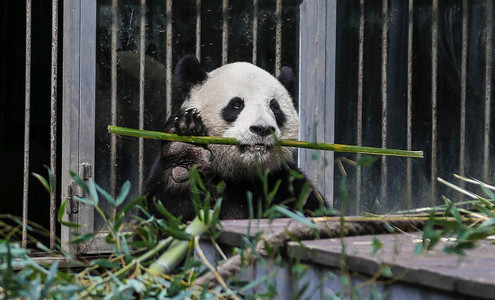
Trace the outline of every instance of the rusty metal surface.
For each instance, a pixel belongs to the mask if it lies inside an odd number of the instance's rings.
[[[56,166],[57,158],[57,98],[58,76],[58,4],[58,0],[52,0],[52,40],[51,57],[52,61],[51,70],[51,101],[50,124],[50,167],[56,180],[57,170]],[[52,192],[50,195],[50,226],[49,230],[50,234],[49,243],[50,249],[55,249],[56,229],[56,193]]]
[[[25,109],[24,132],[24,162],[23,185],[22,220],[22,247],[26,248],[27,244],[27,230],[28,208],[28,199],[29,177],[29,171],[30,131],[30,102],[31,80],[31,32],[32,10],[32,5],[31,0],[26,0],[26,48],[25,69],[26,67],[25,76]]]

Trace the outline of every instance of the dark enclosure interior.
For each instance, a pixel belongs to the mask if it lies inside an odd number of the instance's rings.
[[[118,138],[114,147],[111,138],[106,132],[108,125],[112,123],[112,101],[116,109],[116,125],[139,129],[139,110],[144,109],[144,130],[162,130],[167,114],[167,84],[171,81],[167,76],[167,28],[167,12],[166,1],[148,1],[145,10],[145,27],[144,36],[141,35],[141,6],[139,1],[120,1],[117,14],[117,42],[116,97],[112,100],[112,3],[108,1],[99,1],[97,15],[96,150],[95,181],[108,190],[112,190],[112,148],[116,147],[115,173],[116,177],[115,189],[118,190],[126,180],[131,180],[131,195],[138,196],[140,180],[144,181],[149,173],[159,150],[159,141],[144,140],[143,173],[145,178],[139,179],[139,140],[134,138]],[[171,70],[175,67],[180,58],[187,54],[197,54],[196,43],[200,39],[199,58],[203,66],[208,72],[222,65],[225,55],[227,63],[239,61],[254,62],[274,75],[276,70],[276,1],[258,1],[258,21],[256,34],[253,34],[254,7],[252,0],[230,1],[226,13],[223,8],[223,0],[203,1],[200,8],[201,32],[197,37],[197,0],[187,1],[172,1],[171,26]],[[283,1],[282,18],[282,39],[280,63],[293,68],[296,73],[298,68],[298,1]],[[145,39],[145,48],[144,103],[140,109],[139,53],[141,49],[141,38]],[[223,52],[224,17],[228,27],[228,48]],[[97,218],[96,223],[97,229],[102,226]]]
[[[386,148],[406,149],[409,129],[412,150],[424,150],[425,159],[412,161],[411,194],[409,200],[407,193],[407,158],[387,158],[386,179],[382,178],[382,165],[379,158],[372,166],[361,168],[361,204],[355,204],[357,179],[356,168],[345,166],[348,173],[346,180],[351,202],[344,205],[345,198],[336,192],[335,205],[339,208],[347,207],[349,213],[360,211],[380,212],[427,206],[443,203],[441,196],[445,195],[454,201],[462,198],[451,189],[436,183],[435,176],[454,182],[453,174],[459,174],[493,183],[493,141],[495,136],[493,114],[495,104],[492,100],[493,74],[493,5],[489,6],[487,1],[467,1],[467,7],[463,7],[463,1],[438,1],[438,11],[433,10],[433,0],[413,1],[412,11],[408,1],[398,0],[387,1],[388,17],[383,19],[383,1],[365,0],[364,4],[362,84],[362,145],[382,147],[382,124],[386,110]],[[338,1],[337,37],[336,100],[336,143],[357,144],[359,72],[359,36],[361,9],[359,0]],[[386,73],[382,73],[382,40],[384,19],[388,25],[385,68]],[[410,15],[412,18],[412,62],[408,67],[408,31]],[[411,90],[410,125],[408,125],[408,88]],[[336,168],[336,186],[341,187],[342,173]],[[386,89],[386,106],[382,107],[382,92]],[[463,96],[465,99],[465,116],[461,116]],[[380,190],[384,179],[387,184],[385,194]],[[463,48],[463,22],[465,30],[465,45]],[[432,37],[432,32],[437,32],[437,38]],[[357,157],[346,155],[353,160]],[[408,71],[412,75],[408,81]]]
[[[25,81],[26,5],[25,1],[2,1],[0,5],[0,165],[0,215],[9,214],[19,217],[22,215],[22,210],[24,159]],[[50,97],[51,51],[51,15],[52,9],[50,1],[37,0],[32,2],[32,25],[31,88],[30,131],[29,180],[29,198],[28,215],[30,221],[40,224],[45,228],[49,228],[49,194],[44,188],[30,173],[37,173],[46,177],[47,171],[44,166],[50,166]],[[37,232],[30,233],[45,242],[47,236],[41,235]],[[20,225],[14,237],[20,239]],[[60,141],[61,130],[58,130],[58,141]],[[57,111],[61,112],[61,100]],[[56,151],[60,154],[60,142]],[[63,47],[59,42],[59,53]],[[60,84],[57,95],[61,95]],[[60,157],[56,164],[60,167]],[[59,64],[59,75],[62,72]],[[60,191],[59,184],[56,191]]]

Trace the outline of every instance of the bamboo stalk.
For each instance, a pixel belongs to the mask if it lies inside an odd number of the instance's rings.
[[[311,142],[292,140],[279,140],[277,145],[285,147],[295,147],[338,152],[357,153],[375,155],[397,156],[402,157],[419,158],[423,158],[423,151],[413,151],[370,147],[336,144]],[[185,136],[161,132],[127,128],[116,126],[108,126],[109,133],[125,136],[148,138],[160,140],[175,141],[198,144],[211,144],[234,145],[240,145],[240,142],[233,138],[202,136]]]
[[[155,276],[159,276],[170,273],[182,260],[186,255],[188,251],[190,240],[179,240],[175,239],[172,243],[168,249],[160,256],[158,260],[157,260],[151,264],[148,270],[151,275]],[[202,218],[197,217],[186,227],[185,232],[189,234],[193,237],[200,236],[208,230],[209,224],[205,224],[205,217],[203,211],[199,211]],[[211,220],[213,213],[212,211],[208,211],[209,216],[208,220]]]

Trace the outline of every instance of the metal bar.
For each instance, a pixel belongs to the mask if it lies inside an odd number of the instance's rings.
[[[222,9],[222,64],[227,64],[228,62],[228,35],[229,33],[228,20],[229,12],[228,14],[229,1],[227,0],[223,0]]]
[[[29,171],[30,131],[30,102],[31,80],[31,36],[32,14],[32,5],[31,0],[26,0],[26,36],[25,80],[25,109],[24,132],[24,163],[23,186],[23,196],[22,219],[22,247],[27,248],[27,230],[28,208]]]
[[[414,4],[413,0],[409,0],[408,13],[408,38],[407,61],[407,127],[407,150],[412,150],[412,100],[413,78],[413,20],[414,20],[413,16]],[[408,158],[407,161],[407,180],[406,187],[407,209],[412,209],[412,159]]]
[[[485,72],[485,111],[484,134],[483,168],[483,181],[488,183],[489,177],[489,172],[491,168],[489,156],[490,136],[491,108],[491,99],[492,69],[492,42],[493,38],[492,36],[493,32],[492,28],[493,22],[493,4],[492,0],[487,0],[486,5],[486,13],[487,11],[486,20],[486,41],[485,39],[486,47]]]
[[[382,103],[382,125],[381,129],[382,143],[381,145],[383,149],[387,147],[387,98],[388,94],[387,89],[387,77],[388,55],[387,51],[388,41],[389,17],[388,4],[388,0],[382,0],[382,65],[381,73]],[[387,188],[388,182],[387,178],[388,174],[387,159],[384,155],[381,160],[381,184],[380,199],[382,206],[386,207],[387,203]]]
[[[252,63],[256,65],[257,61],[257,57],[258,37],[258,21],[259,23],[258,14],[258,0],[253,0],[253,25],[252,29],[253,33],[253,40],[252,59]]]
[[[57,99],[58,61],[58,0],[52,0],[52,42],[51,57],[52,61],[51,72],[51,105],[50,128],[50,167],[53,173],[55,180],[57,174],[56,170],[57,152]],[[56,193],[52,192],[50,196],[50,249],[55,249],[56,225]]]
[[[172,39],[173,35],[172,20],[172,0],[167,0],[166,3],[166,113],[167,119],[170,117],[172,108]]]
[[[438,0],[433,0],[432,7],[432,11],[431,46],[431,69],[432,67],[431,74],[432,77],[431,82],[431,105],[432,113],[431,111],[432,125],[431,132],[432,136],[431,157],[431,190],[432,194],[431,205],[435,205],[437,194],[437,183],[436,179],[438,170],[437,169],[437,85],[438,43]]]
[[[201,0],[196,0],[196,57],[199,59],[197,60],[201,60],[201,3],[202,5]]]
[[[363,122],[363,69],[364,45],[364,24],[365,20],[364,15],[364,0],[360,0],[360,10],[359,33],[359,39],[358,62],[358,74],[357,109],[357,132],[356,143],[358,146],[362,146]],[[360,215],[361,198],[362,180],[361,176],[362,171],[360,166],[358,166],[356,172],[356,215]],[[357,157],[358,161],[361,156],[358,153]]]
[[[461,63],[461,90],[460,101],[461,99],[460,108],[460,138],[459,169],[459,173],[461,176],[465,176],[465,166],[466,144],[466,102],[467,80],[467,59],[468,37],[468,5],[467,0],[463,0],[462,11],[462,40]],[[461,180],[460,185],[463,189],[466,183]],[[459,201],[463,198],[463,194],[459,193]]]
[[[112,0],[112,13],[111,36],[111,122],[110,120],[111,125],[117,125],[117,44],[118,8],[118,0]],[[116,176],[117,154],[117,140],[115,136],[111,136],[111,141],[110,169],[110,191],[113,196],[117,195],[116,194]]]
[[[275,76],[278,77],[280,72],[281,66],[282,44],[282,0],[277,0],[276,3],[276,33],[275,40],[276,38],[275,53]]]
[[[139,78],[139,129],[144,129],[144,115],[145,105],[144,101],[145,91],[145,63],[146,41],[146,0],[141,0],[141,8],[140,31],[140,56],[139,63],[140,61]],[[138,185],[138,194],[142,195],[143,191],[144,177],[144,139],[140,137],[138,147],[138,176],[139,180]]]

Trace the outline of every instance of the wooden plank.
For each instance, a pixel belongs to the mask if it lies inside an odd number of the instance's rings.
[[[372,256],[373,236],[361,236],[345,238],[346,252],[346,262],[349,270],[369,274],[377,272],[382,264],[388,265],[391,269],[394,276],[398,280],[442,290],[461,293],[465,295],[486,298],[491,298],[495,293],[495,284],[493,280],[495,273],[495,246],[489,241],[482,241],[477,248],[467,251],[467,256],[462,259],[454,255],[448,255],[442,251],[444,244],[438,245],[436,249],[419,256],[414,253],[416,243],[421,241],[421,237],[409,234],[377,235],[377,239],[384,243],[384,247]],[[307,248],[303,248],[293,241],[288,244],[288,255],[291,257],[331,267],[339,268],[342,248],[340,239],[326,239],[322,240],[303,241]]]

